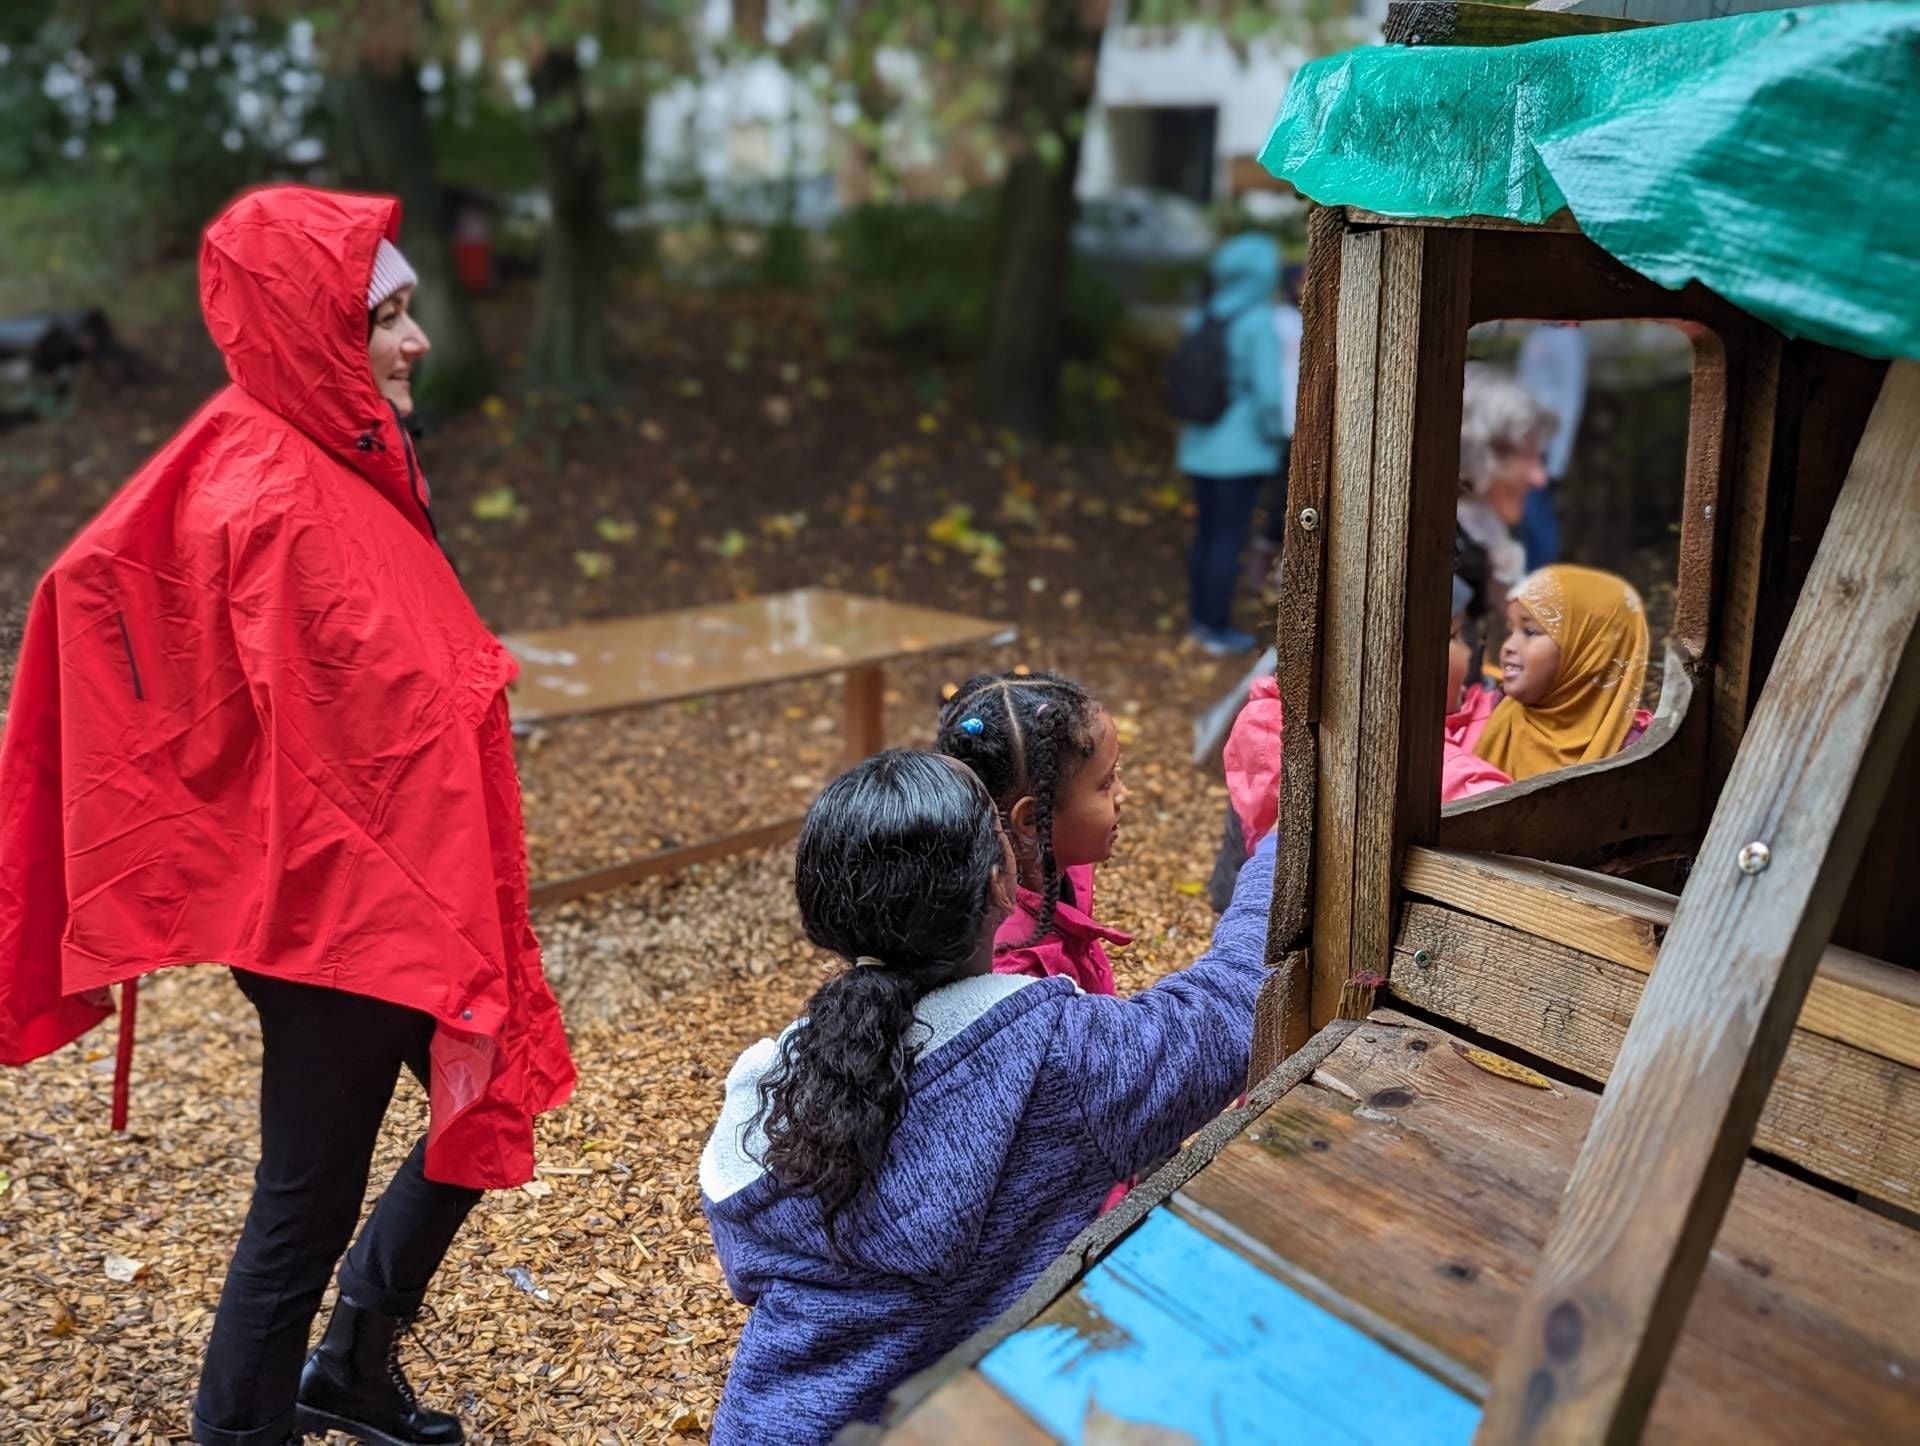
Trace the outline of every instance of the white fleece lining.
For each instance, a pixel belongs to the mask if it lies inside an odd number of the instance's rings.
[[[708,1201],[717,1203],[753,1183],[765,1171],[757,1158],[764,1153],[765,1139],[757,1124],[759,1082],[778,1056],[775,1040],[763,1038],[741,1054],[727,1076],[723,1109],[700,1158],[699,1184]],[[1039,982],[1030,976],[988,974],[973,976],[929,993],[915,1008],[916,1023],[928,1032],[921,1051],[922,1060],[950,1042],[983,1015],[1024,986]],[[797,1020],[781,1037],[803,1022]]]

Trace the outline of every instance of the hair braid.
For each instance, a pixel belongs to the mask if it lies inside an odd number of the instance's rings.
[[[1014,832],[1011,810],[1022,796],[1033,798],[1033,829],[1038,855],[1042,901],[1033,936],[1018,947],[1029,947],[1051,934],[1064,882],[1053,847],[1053,816],[1068,782],[1093,755],[1096,702],[1081,686],[1058,674],[975,675],[960,686],[941,709],[937,750],[968,765],[985,784],[1010,835]],[[986,701],[991,692],[999,707]]]

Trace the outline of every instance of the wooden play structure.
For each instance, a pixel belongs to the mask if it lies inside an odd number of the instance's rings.
[[[1920,607],[1920,362],[1875,360],[1789,337],[1696,284],[1670,291],[1623,266],[1561,213],[1544,224],[1400,218],[1329,206],[1313,212],[1278,643],[1286,715],[1280,851],[1248,1098],[1089,1230],[1002,1321],[895,1394],[885,1441],[1920,1441]],[[1674,622],[1655,727],[1629,752],[1442,808],[1437,801],[1446,622],[1440,609],[1450,567],[1466,328],[1482,320],[1664,320],[1689,335],[1695,357]]]

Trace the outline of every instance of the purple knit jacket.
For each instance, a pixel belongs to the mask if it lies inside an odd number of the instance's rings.
[[[1114,1180],[1130,1178],[1163,1159],[1236,1097],[1248,1066],[1254,1003],[1262,978],[1274,841],[1270,835],[1241,872],[1233,901],[1201,961],[1126,999],[1084,994],[1064,977],[979,976],[936,990],[916,1010],[926,1042],[911,1075],[909,1104],[877,1179],[840,1218],[841,1255],[830,1249],[816,1202],[788,1192],[756,1162],[765,1142],[755,1127],[758,1081],[774,1060],[775,1042],[765,1039],[741,1056],[727,1080],[727,1100],[700,1162],[702,1194],[720,1261],[734,1295],[752,1307],[712,1429],[714,1444],[826,1441],[850,1420],[877,1420],[889,1390],[1001,1314],[1097,1213]]]

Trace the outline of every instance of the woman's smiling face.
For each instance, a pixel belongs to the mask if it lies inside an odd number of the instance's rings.
[[[411,385],[412,368],[431,350],[430,339],[409,311],[415,288],[407,284],[382,302],[373,312],[368,347],[371,369],[381,395],[394,405],[401,417],[410,415],[414,406]]]

